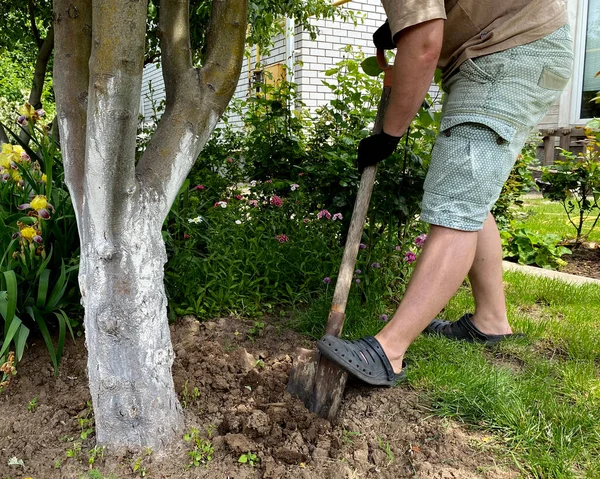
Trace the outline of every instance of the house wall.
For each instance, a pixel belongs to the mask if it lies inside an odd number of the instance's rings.
[[[278,35],[268,53],[257,51],[253,46],[249,56],[244,59],[239,81],[233,98],[243,99],[247,97],[252,83],[252,73],[259,63],[264,67],[280,63],[291,66],[291,78],[298,86],[299,97],[309,108],[314,109],[334,97],[322,82],[325,77],[324,72],[340,61],[344,55],[343,48],[347,45],[362,49],[367,56],[376,54],[372,41],[372,34],[387,19],[380,0],[354,0],[338,8],[353,11],[357,18],[357,26],[352,21],[330,20],[321,20],[314,22],[320,32],[316,40],[311,40],[309,34],[294,26],[285,35]],[[148,120],[152,113],[148,84],[151,80],[154,91],[154,101],[164,100],[164,85],[161,69],[152,64],[144,68],[141,112]],[[235,124],[241,125],[241,117],[232,114],[229,120]]]
[[[309,34],[298,27],[290,28],[286,34],[277,36],[270,51],[266,54],[252,47],[249,57],[244,58],[240,79],[233,97],[240,99],[247,98],[252,81],[252,73],[260,62],[264,68],[278,63],[290,65],[291,78],[298,86],[299,97],[307,107],[314,109],[333,98],[332,92],[321,82],[325,77],[324,72],[340,61],[345,53],[341,50],[347,45],[362,49],[367,56],[374,55],[375,49],[372,44],[372,34],[387,18],[379,0],[354,0],[338,8],[353,11],[357,17],[357,25],[350,21],[333,20],[321,20],[314,22],[320,32],[316,40],[311,40]],[[539,125],[540,129],[567,127],[573,124],[573,103],[577,94],[574,89],[578,79],[576,73],[560,98],[550,109]],[[154,100],[159,103],[164,97],[164,85],[161,69],[149,64],[144,70],[141,112],[148,120],[152,113],[148,84],[152,82]],[[571,29],[574,33],[586,26],[577,24],[582,22],[579,14],[583,0],[567,0]],[[241,117],[231,114],[230,121],[234,124],[241,125]],[[437,86],[433,85],[430,93],[434,97],[438,96]],[[575,69],[581,68],[576,62]]]

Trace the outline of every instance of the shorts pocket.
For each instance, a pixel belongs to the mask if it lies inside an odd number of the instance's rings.
[[[563,67],[551,67],[545,66],[538,81],[538,86],[547,90],[562,91],[567,84],[571,76],[571,70]]]
[[[485,83],[494,82],[503,76],[504,68],[504,62],[494,54],[473,59],[467,59],[460,65],[459,70],[467,79],[479,83]]]
[[[457,125],[472,123],[484,125],[493,131],[497,136],[496,144],[511,143],[516,133],[516,127],[506,122],[496,118],[484,115],[472,114],[458,114],[454,115],[448,114],[442,118],[440,125],[440,134],[444,134],[446,136],[450,136],[452,128]]]

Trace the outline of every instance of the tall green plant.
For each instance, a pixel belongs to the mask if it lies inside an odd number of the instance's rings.
[[[3,252],[0,262],[0,311],[2,327],[0,327],[0,364],[5,360],[10,350],[14,348],[17,362],[22,358],[28,336],[33,329],[42,335],[56,372],[63,351],[67,330],[73,336],[73,325],[77,323],[73,315],[78,308],[78,292],[72,273],[77,270],[79,244],[73,209],[65,187],[58,146],[49,134],[47,124],[42,123],[45,112],[34,109],[26,103],[19,118],[20,125],[30,136],[29,146],[22,142],[16,133],[11,132],[13,139],[21,145],[4,144],[0,156],[0,240]],[[52,338],[54,328],[59,334],[55,345]]]

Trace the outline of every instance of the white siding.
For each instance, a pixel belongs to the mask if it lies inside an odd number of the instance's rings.
[[[165,98],[164,80],[162,74],[162,68],[156,64],[149,64],[144,67],[142,81],[142,85],[140,109],[140,114],[143,115],[146,120],[150,119],[153,113],[152,108],[152,100],[157,107]],[[150,84],[154,92],[151,100],[150,93]]]

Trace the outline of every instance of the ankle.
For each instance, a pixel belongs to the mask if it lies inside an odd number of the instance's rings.
[[[381,333],[375,336],[375,337],[380,344],[383,350],[391,364],[396,374],[400,373],[402,370],[402,366],[404,354],[406,349],[396,341],[391,340]]]
[[[489,314],[478,312],[476,311],[471,320],[477,329],[486,334],[511,334],[512,330],[507,318],[506,313],[500,314]]]

